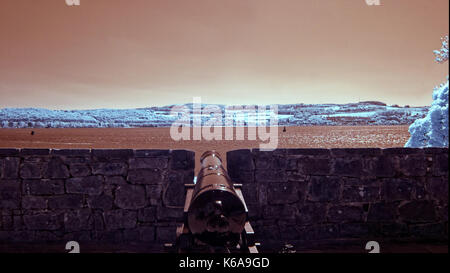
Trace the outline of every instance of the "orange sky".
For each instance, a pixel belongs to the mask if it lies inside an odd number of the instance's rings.
[[[344,103],[362,100],[379,100],[391,104],[430,105],[433,86],[444,81],[448,71],[448,64],[440,65],[434,62],[432,50],[440,48],[440,36],[448,34],[449,0],[381,0],[381,6],[367,6],[364,0],[82,0],[79,7],[68,7],[63,0],[0,0],[0,107],[42,107],[54,109],[129,108],[192,102],[192,96],[201,96],[203,102],[229,104],[308,103]]]

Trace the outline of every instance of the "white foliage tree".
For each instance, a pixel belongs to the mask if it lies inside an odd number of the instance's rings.
[[[449,143],[449,108],[448,104],[449,98],[449,80],[447,75],[447,82],[442,84],[434,89],[433,94],[433,102],[426,116],[422,119],[416,120],[409,128],[410,138],[404,147],[448,147]],[[435,60],[439,63],[443,63],[448,60],[448,43],[449,39],[447,35],[446,37],[442,38],[442,46],[440,50],[435,50],[434,53],[436,57]]]
[[[443,63],[448,60],[449,55],[449,51],[448,46],[449,38],[450,37],[446,36],[442,38],[441,37],[442,45],[442,46],[440,50],[435,50],[434,49],[435,59],[438,63]]]

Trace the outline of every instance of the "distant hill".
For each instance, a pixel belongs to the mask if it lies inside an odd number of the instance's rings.
[[[358,103],[363,104],[367,104],[383,106],[387,106],[388,105],[382,102],[376,101],[363,101]]]
[[[125,128],[138,127],[168,127],[179,118],[171,114],[172,105],[171,106],[155,107],[132,109],[106,109],[84,110],[53,110],[33,108],[8,108],[0,109],[0,128],[81,128],[85,127],[94,128],[119,127]],[[279,126],[326,125],[408,125],[418,118],[423,118],[428,111],[428,107],[401,107],[397,105],[388,106],[384,103],[375,101],[364,101],[364,102],[344,104],[296,104],[278,105]],[[248,121],[243,111],[234,111],[234,120]],[[222,118],[225,118],[225,105],[218,105],[222,110]],[[184,105],[192,110],[192,103]],[[210,118],[203,116],[203,121]]]

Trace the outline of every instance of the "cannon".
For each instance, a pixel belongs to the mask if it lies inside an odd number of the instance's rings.
[[[233,184],[222,163],[222,159],[217,151],[207,151],[201,156],[200,160],[201,168],[197,176],[196,184],[185,184],[186,196],[184,208],[184,220],[182,225],[178,226],[176,246],[177,252],[237,252],[258,253],[257,244],[254,239],[254,232],[248,220],[248,210],[242,192],[242,184]]]

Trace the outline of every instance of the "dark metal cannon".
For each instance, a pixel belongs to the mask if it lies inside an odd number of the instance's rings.
[[[233,251],[246,252],[257,252],[253,229],[248,221],[248,210],[241,190],[242,184],[233,184],[225,169],[222,164],[222,160],[219,154],[214,151],[207,151],[200,158],[201,167],[195,184],[186,184],[186,197],[184,209],[184,223],[177,230],[177,246],[178,252],[201,252],[205,251],[212,252],[229,252]]]
[[[211,245],[224,245],[229,246],[238,244],[240,234],[244,228],[247,217],[245,205],[236,192],[230,178],[223,167],[219,153],[208,151],[201,156],[201,168],[193,192],[187,215],[187,224],[190,231],[200,240]]]

